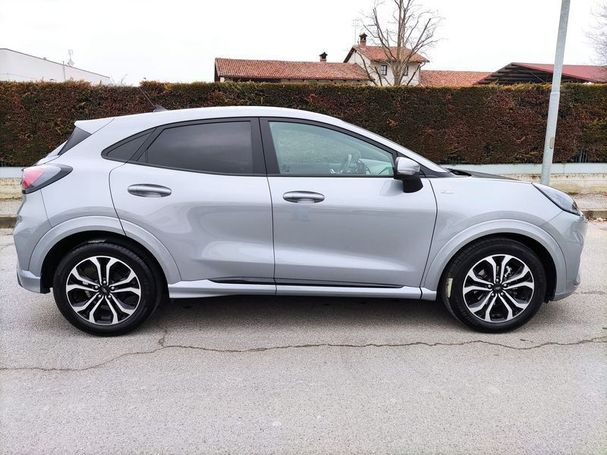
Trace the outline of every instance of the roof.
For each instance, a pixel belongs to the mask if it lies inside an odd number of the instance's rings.
[[[0,48],[0,51],[6,51],[12,53],[23,55],[28,57],[36,59],[49,63],[64,66],[68,66],[71,68],[81,71],[89,73],[106,78],[110,79],[110,77],[96,72],[80,68],[74,66],[70,66],[66,64],[53,61],[46,58],[36,56],[23,52],[7,48]]]
[[[345,63],[313,62],[306,62],[271,60],[258,60],[215,58],[215,65],[216,80],[220,77],[249,80],[339,80],[366,81],[370,79],[364,69],[355,64]]]
[[[457,71],[429,70],[423,69],[420,73],[420,85],[427,87],[466,87],[471,86],[485,77],[491,74],[490,72],[470,71]]]
[[[353,53],[357,52],[369,59],[369,60],[377,62],[386,62],[392,60],[387,57],[384,48],[380,46],[375,46],[365,45],[367,46],[354,45],[350,50],[344,61],[347,62]],[[425,63],[429,61],[426,58],[417,53],[413,53],[410,58],[410,62],[419,63]],[[401,55],[408,55],[412,53],[412,51],[406,48],[401,48]],[[392,55],[398,54],[396,47],[390,47]]]
[[[277,117],[310,120],[336,126],[367,137],[411,158],[423,165],[439,172],[443,171],[440,167],[423,157],[383,137],[337,118],[309,111],[287,108],[264,106],[222,106],[218,107],[195,108],[163,111],[127,115],[110,118],[76,121],[78,127],[90,132],[96,132],[87,142],[93,139],[99,146],[93,149],[100,150],[123,139],[132,135],[151,128],[172,123],[194,120],[245,117]]]
[[[535,82],[550,82],[553,74],[554,65],[550,64],[527,63],[521,62],[513,62],[490,74],[478,83],[483,84],[507,84]],[[591,82],[600,83],[607,82],[607,66],[585,65],[563,65],[563,69],[562,78],[564,82]]]

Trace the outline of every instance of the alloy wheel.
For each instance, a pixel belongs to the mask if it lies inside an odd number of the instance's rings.
[[[468,272],[464,280],[462,289],[464,301],[469,311],[477,318],[488,323],[501,323],[509,321],[520,316],[532,301],[535,289],[534,276],[527,264],[515,256],[504,254],[496,254],[486,257],[477,262]]]
[[[122,322],[129,318],[137,309],[141,301],[141,285],[137,274],[124,262],[116,258],[108,256],[91,256],[81,261],[73,267],[67,277],[65,291],[68,302],[74,312],[80,317],[91,323],[99,325],[114,325]]]

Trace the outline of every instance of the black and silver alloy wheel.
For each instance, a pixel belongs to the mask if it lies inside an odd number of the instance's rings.
[[[535,251],[528,246],[512,239],[494,237],[481,240],[464,248],[453,258],[443,276],[440,287],[441,299],[452,315],[472,328],[487,332],[501,332],[514,329],[526,323],[540,308],[546,296],[547,281],[545,268]]]
[[[58,308],[68,321],[81,330],[98,335],[118,335],[132,330],[144,321],[166,296],[166,289],[161,273],[143,252],[118,244],[99,241],[80,245],[67,253],[57,267],[53,282],[53,291]]]
[[[462,287],[464,301],[472,314],[482,320],[489,323],[499,323],[509,321],[519,316],[527,308],[533,297],[535,288],[533,275],[530,269],[522,260],[511,255],[491,255],[480,260],[471,268],[467,274]]]
[[[93,324],[108,325],[117,324],[129,318],[136,310],[141,300],[141,284],[135,272],[126,264],[117,258],[106,256],[92,256],[81,261],[73,267],[68,276],[65,287],[67,300],[76,314]]]

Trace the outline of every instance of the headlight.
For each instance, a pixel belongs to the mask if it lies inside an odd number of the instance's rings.
[[[572,197],[563,192],[548,186],[534,183],[533,185],[543,194],[556,205],[563,210],[576,215],[582,215],[576,203]]]

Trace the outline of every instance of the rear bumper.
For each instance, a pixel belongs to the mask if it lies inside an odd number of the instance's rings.
[[[41,278],[26,270],[23,270],[17,267],[17,279],[20,286],[29,291],[39,293],[47,293],[50,291],[47,289],[41,289]]]

